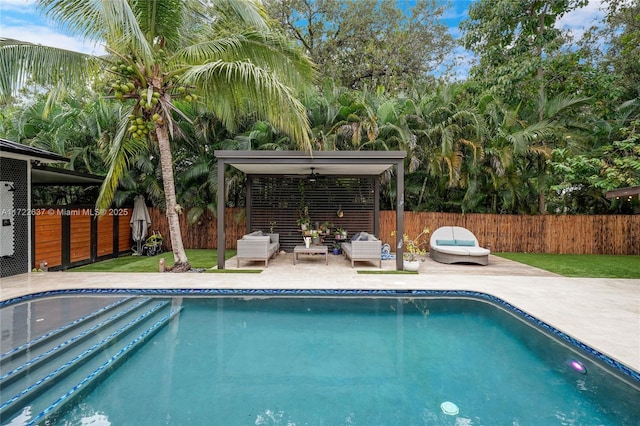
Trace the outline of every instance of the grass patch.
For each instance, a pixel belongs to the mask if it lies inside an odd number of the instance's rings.
[[[624,255],[594,255],[586,254],[582,255],[566,254],[522,253],[493,253],[497,256],[529,265],[568,277],[616,278],[640,278],[640,256]]]
[[[360,274],[419,274],[417,273],[419,272],[399,270],[401,271],[395,270],[358,270],[357,273]]]
[[[133,256],[129,255],[103,261],[70,269],[71,272],[158,272],[159,260],[163,257],[167,266],[173,265],[173,256],[172,252],[166,252],[155,256]],[[217,250],[211,249],[187,249],[186,252],[189,262],[193,268],[203,268],[207,269],[212,268],[217,265]],[[235,256],[236,250],[225,250],[225,260]]]

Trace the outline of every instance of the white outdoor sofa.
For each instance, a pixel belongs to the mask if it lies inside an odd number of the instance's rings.
[[[456,263],[473,263],[483,265],[488,265],[488,258],[491,250],[480,247],[477,239],[474,234],[465,228],[454,226],[444,226],[435,230],[431,236],[430,241],[430,257],[437,262],[449,264]]]
[[[236,259],[238,268],[240,265],[240,260],[255,261],[265,261],[265,267],[268,267],[269,260],[277,254],[280,248],[279,241],[279,234],[265,234],[260,231],[256,231],[249,234],[244,235],[241,240],[237,240],[237,252]]]
[[[382,265],[381,252],[382,245],[381,241],[374,236],[365,232],[360,232],[349,242],[343,242],[341,245],[342,250],[345,257],[351,260],[351,266],[354,267],[355,261],[368,261],[377,262],[380,269]]]

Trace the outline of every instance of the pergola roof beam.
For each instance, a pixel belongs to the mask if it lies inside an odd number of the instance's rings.
[[[623,197],[640,196],[640,187],[627,187],[609,191],[606,192],[606,198],[618,198]]]

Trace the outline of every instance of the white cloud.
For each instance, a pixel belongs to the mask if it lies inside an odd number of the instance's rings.
[[[102,55],[105,51],[102,45],[90,43],[78,37],[71,36],[48,25],[43,17],[37,13],[33,1],[17,0],[2,0],[0,3],[0,36],[43,45],[76,51],[89,54]]]
[[[590,0],[588,5],[582,8],[573,11],[565,15],[557,22],[556,27],[567,31],[573,36],[574,40],[580,39],[586,30],[592,26],[601,26],[606,14],[606,7],[603,0]]]
[[[454,61],[454,66],[451,77],[453,80],[462,81],[466,80],[468,78],[471,68],[475,63],[477,59],[472,52],[466,50],[462,47],[455,48],[453,53]]]
[[[24,11],[34,10],[35,0],[2,0],[0,7],[0,11],[10,10],[19,12]]]
[[[66,35],[44,26],[29,25],[27,26],[4,26],[0,32],[1,37],[11,38],[22,41],[75,51],[95,55],[101,55],[105,53],[103,46],[99,45],[94,45],[79,38]]]

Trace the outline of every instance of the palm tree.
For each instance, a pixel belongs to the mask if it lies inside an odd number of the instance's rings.
[[[295,90],[308,88],[314,71],[310,60],[279,35],[269,30],[263,10],[256,0],[95,0],[38,0],[37,5],[49,18],[71,32],[97,42],[104,42],[108,55],[99,57],[7,39],[0,40],[0,98],[13,95],[28,78],[47,87],[85,85],[96,77],[101,88],[126,105],[110,147],[108,156],[110,167],[98,200],[98,207],[107,207],[113,200],[119,180],[127,171],[130,159],[145,149],[147,143],[158,143],[169,228],[176,272],[190,268],[182,242],[179,217],[182,208],[176,201],[172,155],[170,142],[180,130],[175,121],[179,117],[189,119],[181,112],[180,103],[195,103],[194,109],[215,113],[226,127],[233,129],[246,112],[269,121],[280,130],[286,133],[304,149],[310,150],[309,127],[304,107],[297,99]]]

